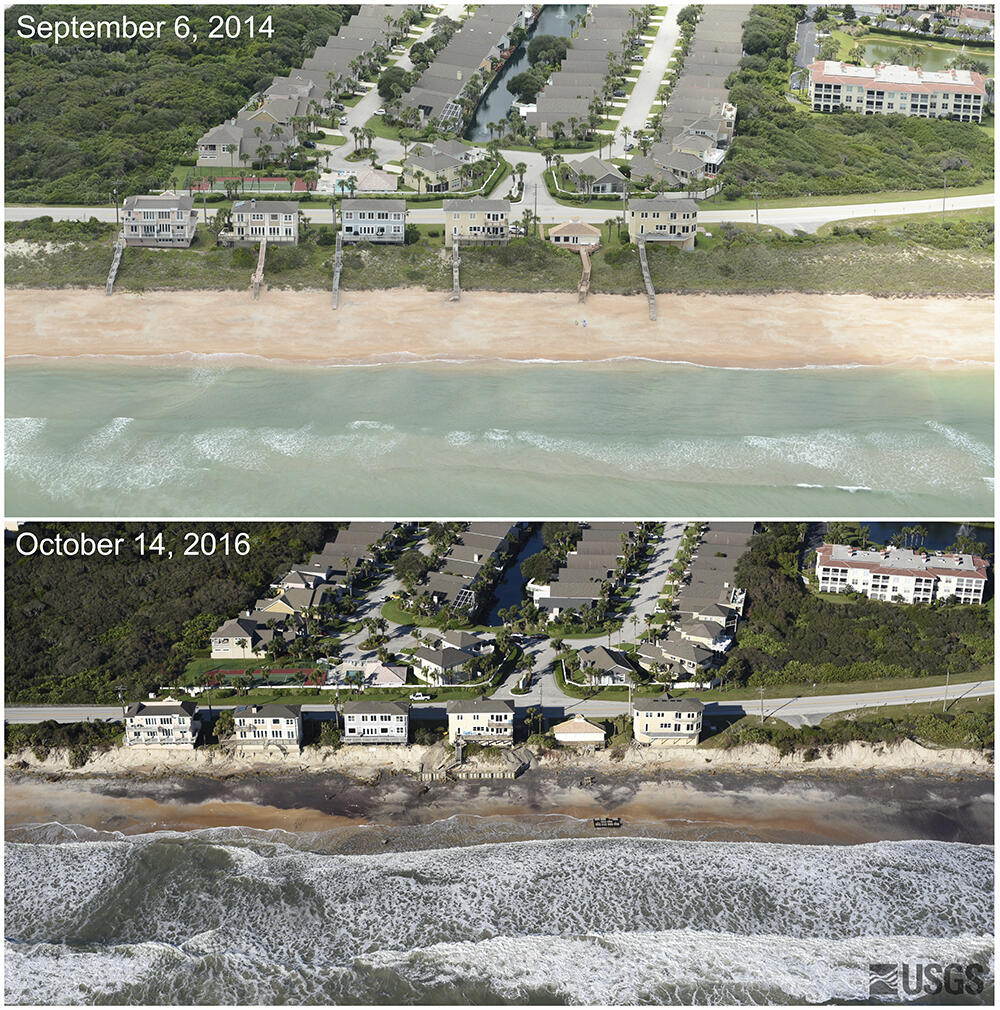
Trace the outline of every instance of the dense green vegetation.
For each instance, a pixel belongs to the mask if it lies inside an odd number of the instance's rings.
[[[52,751],[66,749],[69,753],[71,767],[81,767],[86,763],[94,751],[102,752],[120,744],[124,730],[122,721],[59,723],[52,720],[34,724],[6,724],[4,733],[5,757],[30,749],[36,760],[44,760]]]
[[[694,253],[649,245],[647,254],[655,288],[664,293],[768,293],[778,291],[892,294],[992,294],[994,286],[992,219],[942,220],[935,214],[898,222],[859,222],[833,226],[828,235],[794,234],[725,225],[711,226],[711,236],[700,235]],[[8,286],[40,287],[103,286],[112,255],[113,227],[93,221],[79,224],[42,219],[7,223],[6,280]],[[188,250],[127,249],[116,284],[116,291],[167,289],[246,289],[256,254],[252,250],[215,247],[212,232],[200,226],[196,243]],[[506,246],[464,249],[460,280],[465,290],[573,291],[580,279],[581,265],[576,253],[525,237]],[[434,290],[451,289],[451,267],[444,254],[440,228],[420,226],[418,240],[408,246],[355,246],[345,251],[341,287],[343,291],[413,286]],[[265,273],[266,284],[279,288],[328,289],[333,261],[329,226],[313,226],[297,248],[269,248]],[[613,224],[605,227],[606,242],[592,258],[591,290],[596,293],[636,293],[644,290],[636,249],[618,242]],[[18,239],[33,243],[30,248],[10,245]]]
[[[756,5],[744,26],[745,57],[730,79],[730,99],[738,106],[737,133],[722,171],[724,198],[739,199],[757,191],[763,197],[877,192],[888,190],[941,188],[946,176],[949,187],[971,186],[993,179],[994,139],[976,124],[888,115],[867,116],[850,112],[815,114],[791,103],[786,96],[792,64],[789,47],[795,44],[795,22],[802,16],[802,5]]]
[[[757,743],[772,744],[782,755],[801,751],[806,761],[820,757],[820,750],[856,741],[893,744],[907,739],[931,745],[980,749],[992,748],[994,743],[993,711],[991,705],[986,708],[953,713],[927,712],[889,717],[863,714],[855,718],[832,720],[819,726],[793,728],[784,722],[776,721],[761,726],[750,719],[741,720],[741,726],[718,737],[716,745],[726,747]]]
[[[16,5],[6,11],[5,90],[5,173],[7,202],[109,203],[114,185],[123,196],[164,186],[174,165],[207,129],[235,115],[255,91],[265,89],[274,77],[300,65],[340,27],[358,5],[256,5],[250,6],[125,4],[111,8],[45,4],[38,6]],[[110,15],[169,22],[161,40],[68,40],[58,43],[17,38],[16,19],[24,13],[46,20]],[[253,17],[259,25],[270,15],[274,37],[209,40],[211,15]],[[175,39],[172,26],[178,15],[187,15],[198,41]]]
[[[944,603],[931,605],[896,605],[860,598],[832,601],[821,599],[802,583],[798,570],[802,531],[796,524],[771,523],[766,531],[753,538],[737,569],[737,583],[746,589],[750,604],[721,674],[728,682],[752,687],[782,684],[808,684],[959,674],[992,667],[994,658],[993,627],[988,607]]]
[[[305,558],[334,536],[335,526],[321,523],[248,523],[251,547],[249,556],[183,556],[185,532],[233,533],[233,528],[209,523],[177,524],[122,523],[87,527],[88,536],[124,537],[122,556],[87,558],[20,556],[11,543],[7,544],[5,577],[6,601],[5,670],[7,703],[116,703],[119,683],[128,697],[138,697],[179,676],[196,652],[208,646],[208,634],[225,619],[252,605],[289,563]],[[162,528],[164,547],[173,557],[137,554],[132,539],[142,531],[149,541]],[[77,526],[43,523],[26,527],[37,534],[77,533]]]

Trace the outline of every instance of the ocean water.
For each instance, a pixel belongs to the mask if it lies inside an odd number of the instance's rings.
[[[6,1001],[51,1004],[439,1003],[726,1004],[868,1002],[868,962],[924,961],[978,963],[993,971],[993,847],[926,841],[824,846],[670,840],[638,837],[547,839],[345,855],[345,835],[307,836],[233,828],[127,836],[51,824],[17,829],[6,845]],[[992,982],[982,994],[961,1000],[992,1005]]]
[[[6,513],[10,516],[287,515],[566,515],[571,514],[992,515],[993,465],[993,372],[990,368],[741,370],[627,361],[596,364],[414,363],[364,367],[248,366],[229,359],[186,358],[165,363],[9,361],[6,376]]]

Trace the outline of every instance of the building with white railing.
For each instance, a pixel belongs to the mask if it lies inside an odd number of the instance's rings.
[[[951,599],[961,603],[978,604],[983,603],[988,577],[988,564],[980,557],[968,554],[920,553],[907,549],[890,547],[883,550],[865,550],[841,544],[824,544],[816,549],[816,574],[820,591],[829,592],[855,591],[875,600],[915,603]]]
[[[137,702],[129,706],[124,716],[125,726],[124,745],[128,747],[168,747],[174,749],[193,749],[201,728],[201,722],[197,717],[196,703],[192,701],[181,702],[169,696],[161,702]]]

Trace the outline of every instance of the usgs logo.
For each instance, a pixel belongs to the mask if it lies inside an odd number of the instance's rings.
[[[983,994],[985,986],[986,967],[975,963],[963,965],[955,963],[943,964],[936,962],[915,962],[911,963],[869,963],[869,995],[871,999],[881,998],[902,999],[945,994],[955,996]]]

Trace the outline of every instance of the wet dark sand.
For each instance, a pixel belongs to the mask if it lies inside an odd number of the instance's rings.
[[[193,830],[234,826],[302,832],[362,833],[370,844],[399,844],[405,848],[518,838],[596,835],[591,818],[607,815],[623,818],[625,833],[673,838],[828,844],[856,844],[880,840],[922,839],[993,844],[993,781],[980,776],[870,775],[802,775],[787,777],[764,773],[719,773],[712,775],[604,775],[583,786],[579,773],[532,769],[516,780],[421,783],[407,775],[387,776],[374,785],[339,776],[302,775],[246,777],[231,780],[194,776],[155,780],[95,778],[46,781],[27,776],[8,776],[5,803],[8,838],[20,825],[56,822],[130,834],[159,830]]]

